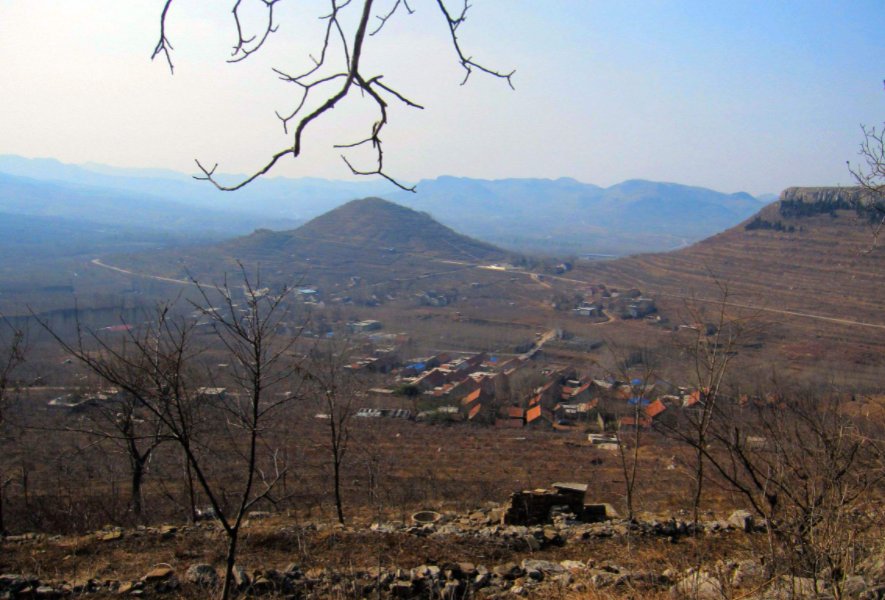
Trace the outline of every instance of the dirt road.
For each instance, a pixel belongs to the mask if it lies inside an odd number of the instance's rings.
[[[96,257],[90,261],[93,265],[123,274],[161,281],[183,285],[193,285],[192,281],[164,277],[140,273],[106,264]]]

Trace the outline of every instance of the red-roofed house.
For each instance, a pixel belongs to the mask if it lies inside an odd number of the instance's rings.
[[[506,418],[523,420],[525,416],[525,411],[518,407],[508,407],[502,411]]]
[[[657,399],[645,408],[645,413],[647,417],[653,419],[662,413],[667,410],[667,406],[659,399]]]
[[[551,412],[545,409],[539,404],[527,409],[525,415],[527,426],[540,427],[544,428],[552,426],[554,418]]]
[[[481,400],[480,399],[483,391],[479,388],[471,392],[462,398],[461,403],[462,407],[468,407]]]
[[[446,373],[437,368],[436,368],[426,372],[414,380],[413,383],[421,389],[426,390],[432,389],[440,386],[448,382],[448,377]]]
[[[535,404],[535,405],[526,410],[525,416],[526,418],[526,423],[531,423],[539,419],[542,415],[542,410],[540,404]]]

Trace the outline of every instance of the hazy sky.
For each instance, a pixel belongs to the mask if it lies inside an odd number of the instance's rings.
[[[416,15],[401,14],[366,45],[364,61],[370,71],[427,108],[421,111],[393,106],[386,135],[388,172],[407,181],[447,174],[486,178],[567,176],[604,186],[637,177],[701,185],[724,191],[778,192],[786,186],[850,184],[845,161],[856,159],[861,123],[881,125],[885,118],[885,4],[880,0],[840,2],[786,1],[477,0],[461,33],[465,50],[476,59],[502,70],[516,69],[514,93],[502,82],[476,74],[465,87],[437,9],[430,0],[412,0]],[[175,47],[176,74],[149,57],[157,38],[162,0],[1,0],[0,5],[0,153],[132,167],[161,167],[192,173],[194,157],[228,172],[249,172],[289,142],[273,112],[290,109],[296,90],[277,79],[270,66],[297,72],[317,48],[327,2],[284,0],[279,11],[279,30],[262,51],[239,65],[225,63],[235,36],[228,0],[177,0],[169,16],[169,34]],[[372,119],[356,101],[335,110],[310,128],[306,155],[275,170],[273,175],[348,178],[348,170],[330,144],[363,138]],[[376,0],[380,10],[393,4]]]

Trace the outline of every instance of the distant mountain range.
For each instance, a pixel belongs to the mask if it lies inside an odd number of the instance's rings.
[[[14,156],[0,156],[0,213],[69,218],[116,226],[185,232],[190,236],[213,239],[243,234],[258,228],[289,229],[355,198],[379,196],[432,215],[439,222],[467,235],[517,251],[541,251],[551,254],[623,254],[664,250],[684,246],[734,225],[755,213],[765,203],[745,193],[726,194],[703,188],[675,184],[633,180],[605,188],[568,179],[520,179],[486,180],[450,177],[419,181],[416,194],[393,189],[387,182],[370,181],[345,182],[311,179],[262,178],[240,191],[228,194],[178,172],[150,169],[121,169],[98,165],[67,165],[52,159],[30,159]]]
[[[418,182],[417,194],[402,192],[387,197],[417,210],[427,211],[441,222],[465,234],[516,250],[531,250],[563,254],[605,253],[618,255],[671,249],[684,246],[739,223],[760,209],[765,204],[746,193],[726,194],[703,188],[633,179],[605,188],[565,178],[555,180],[525,179],[485,180],[450,177]]]

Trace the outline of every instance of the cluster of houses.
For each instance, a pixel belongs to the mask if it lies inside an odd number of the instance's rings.
[[[562,431],[608,431],[627,428],[651,429],[657,422],[677,418],[678,411],[694,406],[703,399],[700,392],[675,387],[666,382],[624,381],[579,376],[575,368],[567,365],[542,366],[524,356],[503,360],[481,353],[456,356],[446,353],[400,361],[394,351],[386,351],[356,360],[347,368],[367,370],[391,375],[390,387],[373,389],[374,395],[390,397],[396,394],[409,397],[412,404],[412,418],[454,420],[481,423],[503,429],[535,428]]]
[[[612,316],[624,319],[641,319],[653,314],[657,311],[654,299],[643,296],[639,289],[632,289],[621,291],[615,288],[608,288],[602,284],[589,286],[585,291],[585,298],[571,311],[576,315],[584,317],[601,318]]]

